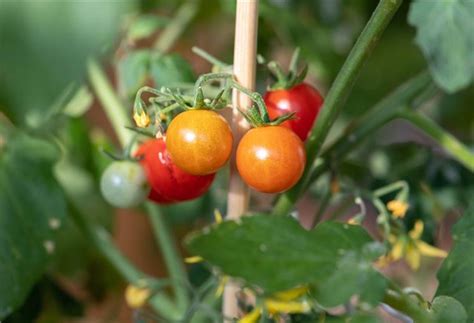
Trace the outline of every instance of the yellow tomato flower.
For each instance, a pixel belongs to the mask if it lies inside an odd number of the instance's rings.
[[[199,256],[190,256],[192,257],[187,257],[184,259],[185,263],[190,264],[194,264],[199,263],[204,261],[205,260],[201,257]]]
[[[403,236],[397,237],[393,235],[389,236],[389,241],[392,245],[392,248],[388,256],[381,257],[377,262],[380,265],[385,265],[387,262],[394,261],[404,258],[407,262],[411,269],[416,270],[420,267],[420,262],[421,256],[436,257],[444,258],[447,256],[447,252],[430,245],[420,239],[424,228],[424,223],[419,219],[415,224],[413,229],[408,234],[408,236]]]
[[[296,300],[305,295],[309,289],[306,285],[288,290],[276,293],[264,300],[263,305],[269,314],[273,315],[282,314],[289,314],[308,313],[311,309],[309,302],[305,300]],[[239,323],[253,323],[258,321],[262,313],[262,306],[257,306],[249,313],[239,320]]]
[[[406,202],[399,200],[393,200],[387,203],[387,209],[397,218],[402,218],[405,216],[407,209],[408,211],[409,206]]]
[[[262,308],[260,307],[255,307],[251,312],[247,314],[238,321],[238,323],[253,323],[258,322],[262,312]]]
[[[150,289],[146,287],[142,287],[134,285],[128,285],[125,291],[125,298],[127,303],[129,307],[134,308],[139,308],[144,306],[151,295],[151,293]]]
[[[141,128],[146,128],[150,123],[150,118],[147,113],[143,110],[141,110],[141,112],[136,111],[133,117],[134,120],[137,126]]]

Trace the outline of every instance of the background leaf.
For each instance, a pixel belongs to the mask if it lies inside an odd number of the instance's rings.
[[[51,116],[50,111],[53,103],[67,86],[83,77],[87,58],[92,55],[100,53],[112,43],[119,29],[120,19],[124,13],[134,8],[135,0],[126,0],[118,2],[110,1],[91,2],[87,1],[34,1],[3,1],[0,12],[0,41],[2,49],[0,53],[0,105],[5,114],[17,125],[25,125],[32,128],[38,127]]]
[[[448,1],[414,0],[411,5],[408,18],[409,23],[417,28],[416,42],[421,48],[429,64],[430,70],[436,82],[449,93],[455,92],[469,85],[474,78],[474,38],[472,34],[474,27],[474,0],[452,0]]]
[[[120,82],[120,91],[130,97],[134,96],[139,88],[144,85],[148,73],[150,58],[150,50],[136,50],[126,53],[118,62],[118,70]]]
[[[42,274],[50,258],[54,253],[56,232],[60,227],[66,215],[66,205],[63,193],[54,178],[51,169],[58,156],[58,151],[54,146],[42,140],[33,138],[20,133],[15,132],[9,134],[6,138],[6,144],[0,148],[0,276],[2,280],[0,287],[0,318],[4,318],[23,302],[32,286]]]
[[[474,256],[474,203],[470,207],[459,221],[453,228],[452,232],[454,241],[454,245],[448,256],[444,261],[437,275],[439,281],[439,285],[436,294],[438,296],[445,295],[453,297],[463,304],[467,312],[470,321],[474,321]]]
[[[181,83],[191,83],[195,81],[195,77],[191,66],[184,58],[177,54],[171,54],[169,55],[162,55],[155,58],[151,62],[151,75],[157,87],[166,86],[174,86]]]
[[[273,217],[263,214],[259,214],[254,216],[242,218],[239,222],[233,221],[226,221],[219,225],[213,226],[191,236],[188,240],[188,248],[194,254],[201,256],[230,276],[242,278],[249,284],[260,286],[268,293],[283,290],[307,283],[320,283],[329,278],[333,275],[338,263],[343,257],[361,252],[366,244],[372,240],[362,227],[333,222],[324,222],[311,231],[304,230],[297,221],[290,217]]]

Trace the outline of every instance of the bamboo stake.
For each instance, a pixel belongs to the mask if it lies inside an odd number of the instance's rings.
[[[255,91],[256,55],[258,20],[258,0],[237,0],[236,20],[234,48],[234,53],[233,72],[236,79],[241,85]],[[236,166],[235,157],[235,149],[242,136],[248,130],[249,125],[238,111],[237,107],[244,110],[250,107],[252,103],[248,97],[234,90],[233,95],[233,108],[232,128],[234,135],[234,152],[231,162],[230,187],[229,185],[227,217],[231,219],[237,219],[247,211],[249,196],[248,188],[239,176]],[[239,315],[236,295],[238,291],[238,286],[229,282],[224,291],[223,302],[223,311],[224,317],[236,318]]]

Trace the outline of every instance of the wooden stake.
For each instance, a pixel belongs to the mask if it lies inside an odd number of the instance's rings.
[[[257,34],[258,26],[258,0],[237,0],[236,20],[234,50],[233,72],[236,79],[241,85],[251,90],[255,90],[256,59]],[[228,200],[227,217],[231,219],[238,218],[247,211],[249,194],[248,188],[239,175],[236,167],[235,156],[235,149],[243,134],[248,130],[249,126],[241,114],[237,111],[236,107],[246,111],[252,104],[248,97],[234,90],[233,97],[233,114],[232,127],[234,135],[234,153],[231,162],[231,167],[230,184],[228,196]],[[239,315],[236,295],[239,287],[231,283],[226,286],[224,291],[223,308],[223,313],[225,317],[235,318]]]

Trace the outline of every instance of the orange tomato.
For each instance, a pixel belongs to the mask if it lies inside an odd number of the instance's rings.
[[[265,126],[250,129],[243,137],[238,146],[236,160],[238,170],[243,180],[251,187],[258,191],[266,193],[276,193],[284,191],[292,187],[300,178],[304,170],[306,158],[303,142],[294,132],[289,129],[282,126]]]
[[[171,122],[167,130],[166,145],[172,160],[176,165],[184,171],[194,175],[205,175],[214,173],[219,169],[224,166],[230,157],[232,151],[233,137],[231,129],[227,122],[222,116],[211,110],[190,110],[179,114]]]

